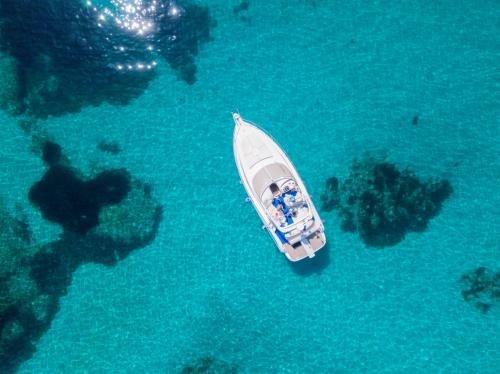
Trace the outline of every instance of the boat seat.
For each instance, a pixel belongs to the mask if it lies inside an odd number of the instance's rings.
[[[268,188],[267,187],[262,196],[262,201],[264,205],[266,208],[272,205],[273,197],[273,195],[270,189]]]

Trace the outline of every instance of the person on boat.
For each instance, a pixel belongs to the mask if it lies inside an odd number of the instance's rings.
[[[278,198],[281,194],[281,192],[279,188],[276,183],[271,183],[269,187],[272,193],[274,198]]]
[[[276,184],[277,183],[272,183],[269,187],[273,195],[273,199],[272,203],[274,207],[275,207],[279,210],[281,210],[286,218],[287,224],[289,224],[293,223],[293,219],[292,219],[290,210],[286,203],[285,204],[284,198],[279,188]]]

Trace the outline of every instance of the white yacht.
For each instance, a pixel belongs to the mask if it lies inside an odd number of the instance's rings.
[[[253,204],[263,223],[263,228],[267,229],[280,251],[284,253],[290,261],[298,261],[307,257],[312,258],[326,243],[323,224],[315,207],[301,179],[292,163],[278,144],[262,130],[255,125],[245,120],[237,113],[232,113],[235,124],[233,139],[233,147],[234,155],[239,174],[250,200]]]

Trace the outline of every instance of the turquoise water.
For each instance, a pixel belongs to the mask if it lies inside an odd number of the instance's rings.
[[[191,86],[180,80],[166,62],[157,67],[158,74],[141,96],[122,107],[105,103],[71,114],[39,120],[37,125],[63,146],[73,165],[87,172],[96,162],[111,167],[125,167],[136,177],[151,184],[154,194],[164,206],[164,217],[155,241],[112,267],[90,264],[79,267],[48,332],[39,340],[35,354],[19,368],[19,373],[175,373],[199,357],[213,356],[237,366],[244,373],[495,373],[500,371],[500,306],[483,315],[461,298],[459,279],[464,272],[479,266],[500,267],[498,214],[500,170],[500,112],[499,107],[500,7],[494,0],[475,4],[463,1],[419,2],[339,2],[320,0],[251,2],[244,21],[232,12],[238,1],[213,1],[207,4],[218,25],[211,31],[214,40],[202,46],[196,59],[197,81]],[[261,125],[278,140],[296,165],[317,205],[327,177],[347,175],[352,159],[370,151],[403,167],[409,166],[420,175],[448,178],[455,191],[425,232],[409,234],[401,244],[381,250],[366,248],[357,235],[341,231],[336,213],[323,213],[329,246],[316,262],[292,266],[277,250],[248,203],[233,161],[231,111],[238,109],[244,117]],[[2,137],[1,193],[12,207],[16,203],[30,209],[25,197],[29,187],[43,175],[42,162],[29,152],[29,142],[17,125],[18,118],[0,113],[6,136]],[[31,211],[29,218],[38,241],[51,240],[59,229]],[[102,138],[117,141],[124,151],[114,157],[98,151],[95,146]],[[411,124],[418,113],[418,125]]]

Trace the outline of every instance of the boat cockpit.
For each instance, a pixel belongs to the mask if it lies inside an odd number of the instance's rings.
[[[264,205],[269,215],[276,227],[282,230],[296,223],[301,222],[312,215],[309,206],[305,200],[301,191],[294,179],[286,177],[273,181],[263,192],[261,198]]]

